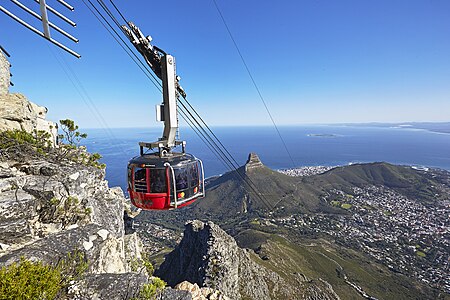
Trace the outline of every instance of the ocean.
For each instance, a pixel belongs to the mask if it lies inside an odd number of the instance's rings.
[[[450,134],[438,133],[419,129],[403,128],[394,128],[318,125],[314,126],[280,126],[279,130],[291,154],[292,160],[286,151],[274,127],[212,127],[213,131],[240,165],[245,163],[250,152],[256,152],[264,164],[273,169],[283,169],[304,166],[334,166],[354,163],[383,161],[396,164],[432,167],[450,170]],[[100,160],[107,165],[106,176],[110,186],[120,186],[126,192],[126,167],[129,159],[139,154],[138,141],[153,142],[162,134],[162,128],[153,128],[89,129],[82,131],[88,133],[88,138],[83,143],[90,152],[98,152],[104,157]],[[204,164],[206,177],[222,174],[228,170],[190,128],[180,128],[180,139],[187,141],[186,152],[190,153],[201,159]]]

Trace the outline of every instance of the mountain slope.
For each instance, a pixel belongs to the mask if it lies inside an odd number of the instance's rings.
[[[360,164],[356,164],[348,166],[335,168],[325,173],[304,178],[303,183],[307,185],[315,186],[322,190],[328,190],[332,188],[336,188],[344,190],[348,190],[354,187],[360,187],[368,185],[382,186],[390,188],[403,195],[419,201],[425,204],[432,204],[435,200],[436,195],[439,191],[434,187],[441,183],[434,178],[431,178],[427,173],[407,166],[402,166],[394,165],[383,162],[375,162],[377,163]]]
[[[380,299],[433,299],[437,296],[436,292],[431,290],[400,274],[394,274],[385,267],[368,259],[359,253],[348,249],[323,239],[305,240],[299,243],[295,243],[277,235],[264,233],[259,231],[249,230],[252,232],[243,232],[235,237],[240,247],[248,247],[254,249],[258,254],[257,262],[267,268],[276,272],[285,280],[292,283],[300,277],[305,281],[321,278],[330,284],[341,299],[363,299],[363,294]],[[265,241],[258,246],[255,242],[248,244],[249,237],[255,235],[265,235]]]
[[[258,215],[272,213],[279,215],[286,215],[302,213],[332,213],[345,214],[347,211],[331,206],[323,200],[323,195],[332,188],[350,192],[354,187],[362,187],[370,185],[388,187],[401,194],[426,204],[432,204],[435,200],[437,191],[434,187],[440,183],[435,180],[427,177],[424,173],[406,166],[397,166],[382,162],[366,164],[357,164],[335,168],[322,174],[304,177],[291,177],[272,170],[263,165],[256,154],[251,153],[245,166],[238,169],[238,174],[234,172],[229,172],[208,182],[206,197],[198,201],[188,213],[198,218],[206,217],[215,220],[230,220],[230,218],[239,218],[243,215]]]
[[[205,198],[198,201],[193,207],[191,213],[198,217],[205,216],[211,217],[214,219],[227,219],[236,217],[243,214],[256,214],[267,213],[279,209],[280,205],[284,207],[282,210],[292,213],[304,213],[322,210],[332,213],[338,212],[335,208],[328,206],[321,202],[319,197],[320,191],[316,186],[303,184],[301,179],[285,175],[270,169],[263,165],[256,154],[251,153],[246,164],[238,169],[238,174],[235,172],[229,172],[221,176],[210,181],[207,187],[207,193]]]

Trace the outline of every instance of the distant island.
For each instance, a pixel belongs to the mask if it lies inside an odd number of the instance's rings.
[[[395,128],[418,129],[426,130],[432,132],[443,133],[450,134],[450,122],[414,122],[392,123],[380,123],[374,122],[372,123],[353,123],[331,124],[338,126],[346,126],[369,127],[378,127]]]
[[[307,136],[312,137],[337,137],[337,135],[333,134],[307,134]]]

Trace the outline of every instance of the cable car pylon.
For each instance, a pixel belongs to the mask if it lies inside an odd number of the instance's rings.
[[[203,164],[201,160],[185,152],[186,141],[176,140],[178,128],[178,121],[177,102],[180,95],[185,98],[186,94],[179,83],[180,77],[176,75],[175,58],[157,47],[151,44],[152,38],[149,36],[145,37],[137,26],[128,21],[128,25],[123,25],[121,29],[142,56],[158,78],[162,80],[163,96],[163,103],[156,106],[157,120],[165,122],[162,137],[155,142],[139,142],[140,155],[131,159],[128,164],[128,192],[132,202],[136,207],[147,210],[160,210],[180,208],[189,205],[199,198],[205,195]],[[181,146],[182,152],[173,151],[176,146]],[[151,153],[146,153],[143,149],[157,150]]]

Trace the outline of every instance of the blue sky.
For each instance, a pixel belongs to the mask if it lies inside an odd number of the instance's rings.
[[[323,1],[296,1],[216,0],[277,124],[282,125],[317,123],[433,121],[450,121],[450,1],[420,1],[416,0],[394,1]],[[21,26],[0,12],[0,44],[12,54],[11,58],[14,87],[11,91],[24,93],[32,101],[49,108],[48,118],[55,120],[66,118],[74,119],[83,127],[120,127],[159,126],[154,117],[154,106],[160,102],[162,96],[81,2],[71,0],[76,9],[74,13],[60,9],[77,22],[77,28],[69,28],[50,14],[50,19],[80,39],[77,45],[56,35],[53,36],[83,55],[79,60],[72,57]],[[153,43],[176,57],[178,74],[191,102],[210,125],[271,125],[270,119],[211,0],[175,1],[116,1],[127,19],[134,21],[144,33],[153,37]],[[55,57],[66,62],[75,73],[90,98],[81,96]],[[12,2],[4,1],[3,6],[28,20],[39,29],[40,24],[24,14]],[[37,10],[38,6],[30,0],[29,5]],[[48,0],[48,4],[58,6],[55,0]]]

